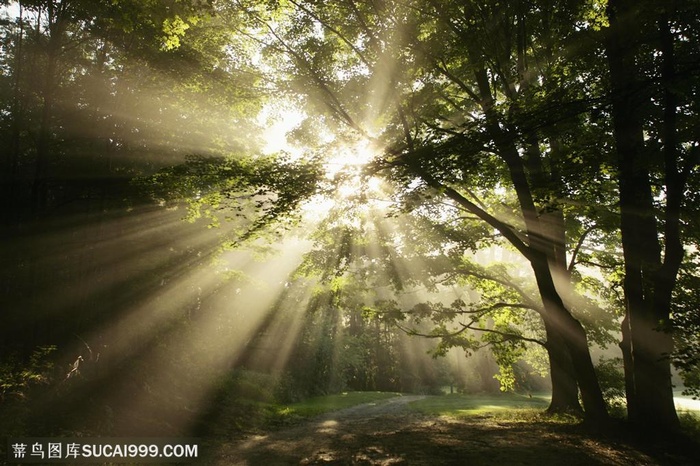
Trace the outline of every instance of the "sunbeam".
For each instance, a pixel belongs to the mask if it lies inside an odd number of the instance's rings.
[[[627,416],[626,428],[666,442],[685,429],[677,410],[698,407],[678,398],[674,385],[700,395],[700,326],[699,143],[691,128],[696,127],[699,9],[692,1],[652,7],[652,2],[552,2],[320,1],[149,1],[9,0],[0,3],[0,430],[17,439],[7,443],[9,463],[38,456],[33,439],[200,438],[209,450],[200,464],[247,464],[424,461],[402,443],[421,434],[434,453],[446,445],[463,445],[459,460],[469,462],[463,433],[503,425],[466,407],[451,409],[451,420],[408,410],[512,392],[502,400],[549,399],[548,414],[567,414],[605,436],[620,426],[612,418]],[[294,430],[327,402],[364,401],[362,420],[335,413]],[[561,435],[559,422],[530,416],[524,425]],[[303,458],[295,454],[295,432],[306,432]],[[480,408],[514,414],[489,398]],[[386,415],[406,424],[384,433]],[[465,428],[459,442],[442,434]],[[512,451],[550,452],[532,445]]]

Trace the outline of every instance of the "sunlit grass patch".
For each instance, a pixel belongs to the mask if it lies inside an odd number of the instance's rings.
[[[297,403],[283,403],[275,396],[280,377],[249,370],[238,370],[217,381],[215,394],[211,400],[209,410],[202,415],[195,429],[197,434],[204,437],[224,437],[239,433],[281,428],[298,423],[317,415],[358,405],[378,402],[401,395],[397,393],[385,392],[346,392],[332,395],[313,397]]]
[[[530,420],[541,415],[548,405],[548,401],[545,397],[528,396],[513,394],[497,394],[493,395],[449,395],[426,398],[409,404],[411,409],[426,414],[457,417],[487,416],[515,420]]]
[[[399,393],[385,392],[342,392],[344,393],[315,397],[297,403],[289,404],[272,404],[266,406],[266,420],[265,424],[269,427],[280,427],[290,425],[327,412],[335,411],[351,407],[368,403],[379,403],[383,401],[400,395]]]
[[[330,395],[311,398],[304,401],[279,407],[279,411],[280,415],[294,415],[304,417],[309,417],[362,404],[378,402],[401,395],[397,393],[387,392],[344,392],[339,394]]]

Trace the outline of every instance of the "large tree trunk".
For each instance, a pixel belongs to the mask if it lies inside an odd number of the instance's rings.
[[[583,413],[578,396],[579,392],[576,373],[571,355],[566,343],[565,337],[555,324],[546,319],[544,324],[547,331],[547,345],[556,348],[556,354],[550,350],[550,367],[552,382],[552,398],[548,412],[576,412]],[[553,257],[549,259],[550,272],[554,280],[555,286],[565,305],[569,308],[573,291],[570,274],[567,270],[566,263],[566,236],[563,213],[559,210],[541,214],[542,221],[549,226],[548,237],[552,244]],[[539,154],[532,154],[533,158]]]
[[[667,217],[667,225],[666,254],[662,263],[658,229],[651,186],[649,152],[645,148],[642,114],[648,99],[644,94],[636,59],[642,41],[637,32],[640,27],[639,4],[625,0],[610,0],[607,11],[610,23],[606,47],[613,96],[612,103],[613,126],[618,158],[618,178],[620,194],[621,234],[625,265],[624,285],[626,304],[626,316],[623,322],[623,340],[621,345],[625,368],[629,421],[643,428],[678,430],[679,424],[673,400],[669,355],[673,349],[672,335],[666,331],[669,322],[671,294],[682,256],[678,232],[669,229],[678,218]],[[683,187],[667,186],[670,195],[667,201],[667,209],[673,207],[672,193]],[[666,160],[667,175],[676,168]]]
[[[557,251],[561,246],[561,238],[554,237],[548,230],[552,228],[552,224],[542,220],[535,206],[531,190],[522,161],[512,139],[503,133],[499,126],[489,115],[489,109],[485,109],[487,114],[487,126],[495,141],[501,156],[509,168],[510,175],[521,209],[529,242],[527,257],[533,270],[544,308],[543,318],[549,325],[548,336],[558,334],[557,338],[565,343],[581,393],[585,414],[585,419],[592,424],[601,425],[608,421],[607,409],[590,354],[585,332],[580,322],[571,315],[555,285],[552,269],[557,263]],[[564,360],[563,355],[557,359]]]
[[[552,386],[552,392],[550,404],[547,410],[550,413],[563,413],[582,414],[583,410],[579,402],[577,380],[572,360],[565,341],[562,337],[562,334],[557,329],[555,324],[548,319],[544,321],[547,337],[546,348],[548,353],[550,368],[550,375]]]
[[[531,259],[531,263],[546,313],[543,317],[548,324],[548,345],[550,340],[564,342],[565,352],[556,356],[558,362],[568,356],[580,390],[584,408],[586,421],[596,425],[604,425],[608,420],[607,408],[598,381],[590,354],[584,329],[581,325],[569,312],[556,289],[554,284],[546,255],[536,254]]]

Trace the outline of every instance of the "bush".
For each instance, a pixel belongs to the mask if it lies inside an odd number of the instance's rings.
[[[291,372],[287,372],[281,376],[275,388],[275,400],[280,403],[285,404],[293,403],[301,401],[307,397],[308,393],[303,389],[295,376]]]
[[[23,361],[15,356],[11,356],[0,364],[0,402],[9,398],[22,399],[26,398],[30,390],[38,385],[47,385],[51,380],[50,374],[53,367],[53,362],[48,358],[57,348],[51,344],[47,346],[38,346],[33,352],[28,361]]]
[[[50,358],[51,354],[56,350],[56,346],[37,346],[29,358],[24,360],[16,355],[10,355],[0,362],[0,431],[7,435],[19,436],[28,434],[27,425],[31,417],[31,410],[32,394],[49,386],[52,380],[51,373],[54,365]]]
[[[679,413],[679,419],[681,426],[682,432],[692,439],[700,443],[700,415],[693,413],[687,412]]]

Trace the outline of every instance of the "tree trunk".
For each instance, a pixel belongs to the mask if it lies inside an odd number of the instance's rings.
[[[64,2],[54,6],[53,2],[49,2],[46,9],[48,31],[47,58],[42,95],[43,102],[36,149],[36,163],[31,195],[32,213],[35,215],[47,207],[49,199],[49,183],[51,159],[52,122],[56,92],[58,88],[59,76],[59,58],[63,44],[63,36],[66,25],[65,13],[67,7]],[[41,15],[39,13],[37,21],[39,25]]]
[[[608,420],[607,408],[598,381],[590,354],[585,332],[581,324],[571,315],[555,285],[552,269],[557,260],[557,251],[563,231],[558,235],[547,231],[552,228],[550,223],[543,222],[535,206],[523,163],[513,142],[489,116],[486,108],[487,118],[487,126],[495,141],[501,156],[508,166],[511,179],[517,195],[525,224],[529,243],[529,251],[526,256],[532,267],[544,308],[543,320],[550,323],[550,332],[558,333],[561,340],[565,342],[581,394],[586,420],[595,425],[605,424]],[[563,361],[563,355],[559,361]]]
[[[550,360],[552,383],[552,399],[548,412],[574,412],[583,413],[579,400],[577,379],[571,355],[566,345],[566,340],[562,332],[556,330],[555,324],[551,323],[547,320],[544,325],[547,330],[547,345],[555,345],[557,354],[550,354]],[[550,272],[559,295],[567,308],[570,304],[573,291],[570,274],[566,266],[566,235],[563,214],[561,210],[555,210],[551,212],[546,212],[541,215],[542,221],[549,226],[548,237],[552,244],[553,257],[549,259]],[[552,362],[558,359],[562,367],[558,369]],[[553,379],[559,379],[556,384]],[[558,408],[565,405],[564,409]],[[553,330],[548,327],[555,327]]]
[[[618,178],[620,194],[621,233],[625,267],[624,287],[626,304],[622,348],[624,358],[629,420],[638,427],[652,429],[678,430],[679,424],[673,400],[669,355],[673,349],[672,335],[664,331],[670,317],[670,300],[682,254],[677,252],[680,243],[677,232],[666,238],[667,248],[663,265],[650,178],[650,162],[644,139],[642,112],[649,98],[645,97],[636,58],[642,41],[638,34],[641,18],[637,13],[638,3],[625,0],[610,0],[607,11],[610,25],[606,46],[612,91],[612,109],[613,127],[618,159]],[[667,218],[667,233],[678,218]],[[666,161],[667,177],[674,168]],[[671,194],[682,186],[668,186]],[[669,196],[667,211],[674,205]]]
[[[23,5],[21,0],[18,4],[18,31],[16,41],[14,67],[12,71],[14,75],[13,82],[11,112],[10,143],[3,150],[6,154],[3,161],[4,168],[3,185],[3,193],[2,197],[4,202],[3,215],[3,223],[9,225],[19,219],[24,202],[17,203],[18,179],[21,145],[21,132],[24,116],[24,105],[21,87],[23,76],[23,51],[24,26]]]
[[[679,427],[679,422],[675,408],[673,396],[669,356],[673,349],[673,343],[671,334],[658,329],[658,323],[650,316],[639,316],[640,313],[630,309],[632,336],[633,360],[633,371],[635,387],[633,404],[629,410],[629,418],[631,422],[643,428],[657,429],[660,427],[668,431],[676,431]]]
[[[550,322],[548,332],[548,343],[551,332],[556,341],[563,341],[572,365],[575,376],[578,383],[585,412],[585,420],[595,425],[604,425],[608,420],[607,408],[598,381],[590,354],[584,329],[578,321],[569,313],[555,287],[547,259],[543,254],[534,254],[531,263],[545,310],[544,320]],[[566,357],[564,353],[560,355],[556,355],[557,361],[562,361]]]
[[[584,414],[579,401],[577,380],[572,361],[569,351],[563,338],[561,332],[557,331],[555,324],[548,320],[544,320],[547,337],[546,349],[548,353],[550,368],[550,375],[552,386],[552,396],[547,412],[552,413]]]
[[[636,395],[635,380],[633,369],[634,365],[631,338],[631,330],[629,320],[629,313],[626,314],[621,324],[621,332],[622,338],[619,344],[622,354],[624,373],[625,390],[628,413],[635,413],[639,412],[636,406],[637,399]]]

